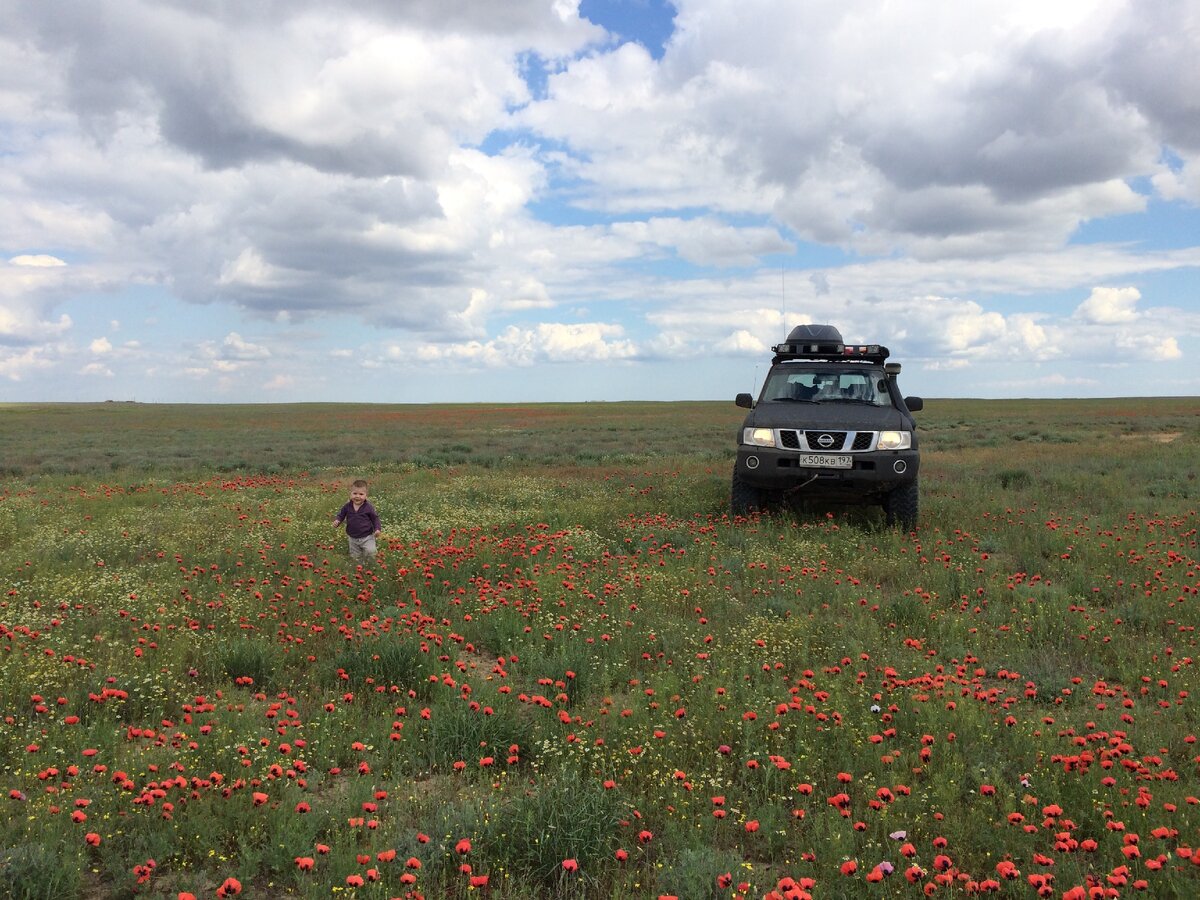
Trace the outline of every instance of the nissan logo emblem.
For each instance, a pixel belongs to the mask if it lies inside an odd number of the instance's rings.
[[[823,433],[817,439],[818,445],[823,448],[830,448],[834,443],[834,438],[831,434]]]

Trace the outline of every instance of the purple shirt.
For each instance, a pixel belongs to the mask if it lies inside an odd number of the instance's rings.
[[[346,533],[349,537],[360,538],[366,537],[382,530],[380,520],[374,508],[369,501],[364,501],[356,511],[352,501],[348,501],[337,514],[335,521],[340,524],[345,521]]]

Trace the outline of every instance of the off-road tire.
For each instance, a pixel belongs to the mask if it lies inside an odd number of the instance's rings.
[[[764,509],[764,495],[762,490],[743,481],[735,470],[732,478],[730,510],[733,516],[745,516]]]
[[[892,526],[899,524],[906,531],[916,529],[919,511],[919,489],[918,480],[910,482],[895,488],[886,495],[883,504],[886,515],[887,525]]]

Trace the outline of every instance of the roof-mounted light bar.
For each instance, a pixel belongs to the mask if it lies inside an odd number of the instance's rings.
[[[864,345],[849,345],[838,342],[788,342],[773,346],[774,362],[800,359],[823,360],[837,360],[852,359],[879,363],[884,361],[890,355],[888,348],[878,344]]]
[[[787,354],[795,356],[814,356],[829,357],[842,355],[845,347],[840,343],[819,342],[815,343],[782,343],[773,347],[773,352],[780,354]]]

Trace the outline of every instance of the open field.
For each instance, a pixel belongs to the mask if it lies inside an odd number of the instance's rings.
[[[0,406],[0,804],[0,895],[20,898],[179,897],[527,898],[948,897],[1200,896],[1200,674],[1195,627],[1200,618],[1200,400],[1179,398],[1106,401],[929,401],[922,414],[922,526],[912,534],[884,529],[880,511],[851,509],[731,521],[726,512],[734,433],[743,413],[728,402],[488,406]],[[386,525],[376,570],[355,570],[329,520],[361,473]]]

